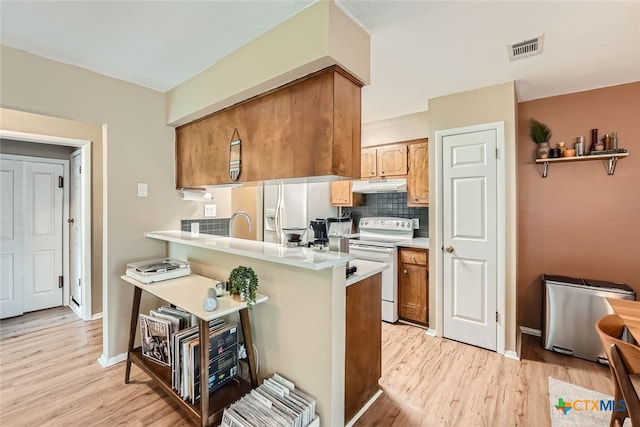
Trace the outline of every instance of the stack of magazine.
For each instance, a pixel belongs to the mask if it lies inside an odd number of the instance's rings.
[[[316,400],[300,390],[296,388],[295,384],[275,373],[272,378],[266,378],[262,385],[247,394],[224,410],[221,427],[255,427],[259,426],[312,427],[319,427],[320,423],[319,417],[315,414]]]
[[[160,364],[171,367],[172,379],[172,388],[185,400],[193,404],[200,398],[200,358],[199,329],[196,318],[189,313],[178,308],[170,307],[161,307],[156,310],[151,310],[150,315],[140,314],[140,324],[142,346],[141,351],[144,356]],[[238,369],[238,341],[237,324],[229,323],[220,318],[209,322],[209,372],[208,385],[210,391],[217,389],[237,375]]]

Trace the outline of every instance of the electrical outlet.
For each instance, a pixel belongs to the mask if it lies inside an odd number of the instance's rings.
[[[419,218],[412,218],[413,226],[412,226],[414,230],[417,229],[419,229]]]
[[[198,222],[194,222],[190,224],[191,228],[191,233],[196,235],[199,234],[199,224]]]
[[[205,204],[204,216],[207,217],[215,217],[216,215],[216,205],[214,204]]]

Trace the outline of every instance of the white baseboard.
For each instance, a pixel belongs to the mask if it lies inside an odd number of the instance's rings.
[[[519,356],[517,352],[512,350],[508,350],[504,352],[504,357],[510,359],[520,361],[520,360]]]
[[[424,333],[429,336],[435,337],[437,336],[436,331],[437,330],[433,329],[430,328]]]
[[[91,320],[97,320],[102,318],[103,317],[103,313],[101,312],[99,313],[97,313],[91,316]]]
[[[104,368],[106,368],[127,360],[127,353],[125,352],[126,353],[122,353],[110,358],[106,358],[103,353],[97,360],[100,365]]]
[[[520,331],[525,334],[534,336],[539,337],[542,335],[541,330],[537,329],[530,328],[528,327],[520,326]]]
[[[345,426],[346,427],[352,427],[370,407],[382,394],[383,392],[382,390],[378,390],[374,395],[358,412]]]

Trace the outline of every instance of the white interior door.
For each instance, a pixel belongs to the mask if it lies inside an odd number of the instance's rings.
[[[443,336],[495,351],[497,346],[497,164],[496,156],[497,135],[494,129],[448,135],[442,138],[443,168],[443,228],[444,264],[443,278],[444,282],[444,307]]]
[[[69,208],[69,240],[70,244],[69,265],[69,272],[70,276],[69,283],[70,287],[71,303],[81,307],[82,301],[82,288],[81,284],[82,272],[82,238],[81,223],[82,219],[81,176],[81,165],[82,163],[80,149],[71,157],[71,166],[69,200],[70,205]]]
[[[0,159],[0,318],[4,318],[16,316],[23,314],[23,271],[24,267],[23,254],[22,194],[22,162],[12,160]]]
[[[64,174],[64,168],[62,164],[29,162],[24,162],[24,288],[24,311],[26,312],[59,306],[63,305],[63,290],[59,283],[59,277],[63,276],[62,242],[63,238],[63,188],[58,186],[58,181]]]

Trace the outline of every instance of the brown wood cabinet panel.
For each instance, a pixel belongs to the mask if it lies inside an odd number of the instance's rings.
[[[357,206],[362,206],[363,199],[362,194],[354,194],[352,191],[352,181],[333,181],[330,183],[331,203],[332,206],[344,206],[348,207]]]
[[[398,286],[398,314],[400,319],[428,326],[428,250],[399,248],[399,255]]]
[[[356,83],[337,67],[330,67],[272,91],[182,126],[176,129],[176,184],[178,188],[216,184],[232,183],[229,174],[229,143],[236,128],[241,140],[241,167],[240,182],[256,182],[268,180],[317,176],[341,176],[358,179],[360,167],[360,146],[361,120],[360,85]]]
[[[356,283],[346,288],[345,374],[345,425],[379,389],[378,382],[381,376],[381,290],[381,273],[380,273]]]
[[[429,187],[428,164],[428,144],[426,139],[422,142],[409,145],[407,185],[407,205],[413,207],[425,207],[429,206]]]
[[[377,151],[375,148],[362,148],[361,151],[361,179],[372,179],[377,177],[377,159],[376,155]]]
[[[402,248],[399,253],[400,253],[400,262],[405,263],[423,265],[428,265],[428,260],[427,253],[423,250],[418,250],[408,249]]]
[[[377,164],[378,176],[381,177],[406,176],[408,167],[407,163],[408,159],[408,150],[406,144],[399,144],[377,148]]]

